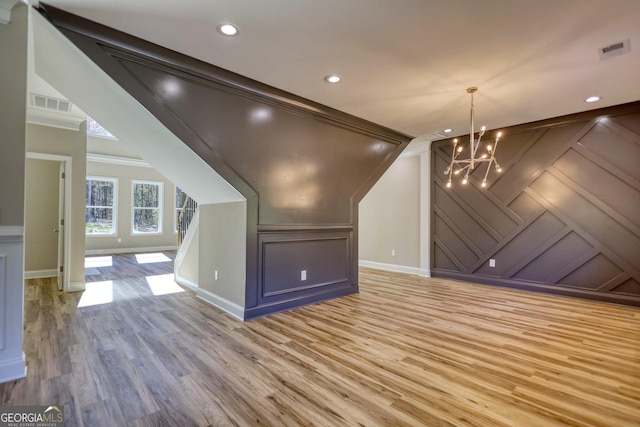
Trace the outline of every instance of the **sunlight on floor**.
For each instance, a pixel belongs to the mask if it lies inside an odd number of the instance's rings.
[[[106,267],[110,267],[113,265],[112,256],[101,256],[97,257],[85,257],[85,268]]]
[[[86,283],[86,287],[78,303],[78,308],[109,303],[113,302],[113,281],[102,281],[100,282]]]
[[[141,254],[135,254],[136,259],[139,264],[154,263],[165,262],[171,262],[172,260],[168,257],[161,253],[143,253]]]
[[[163,295],[176,293],[185,292],[185,290],[177,284],[175,283],[173,274],[164,274],[166,275],[147,276],[146,279],[149,286],[154,296]]]

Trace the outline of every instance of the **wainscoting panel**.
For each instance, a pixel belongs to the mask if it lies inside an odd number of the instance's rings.
[[[480,185],[484,168],[473,172],[469,185],[463,186],[458,180],[449,190],[442,172],[450,160],[452,145],[450,139],[433,143],[432,206],[432,274],[484,283],[552,292],[640,306],[640,168],[636,167],[640,156],[640,102],[624,105],[503,129],[504,136],[497,157],[504,171],[500,176],[490,175],[490,186],[485,190]],[[489,267],[489,259],[495,259],[495,267]]]
[[[305,239],[297,238],[292,238],[275,241],[262,241],[263,268],[262,297],[266,298],[291,292],[312,289],[323,286],[348,283],[349,277],[349,237],[321,237]],[[300,276],[304,270],[305,279]]]
[[[26,377],[26,365],[23,350],[23,324],[24,314],[23,310],[24,292],[24,231],[22,226],[0,226],[0,383]]]

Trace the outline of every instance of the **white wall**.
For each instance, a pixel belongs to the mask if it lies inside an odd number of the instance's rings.
[[[419,231],[420,199],[420,156],[398,158],[363,199],[359,206],[359,260],[371,263],[408,267],[417,270],[420,266],[420,235]],[[394,250],[396,255],[391,255]]]
[[[59,192],[59,175],[60,161],[33,159],[26,159],[26,193],[25,216],[25,247],[29,250],[25,250],[25,270],[29,277],[48,277],[57,275],[58,257],[58,234],[53,231],[58,228]]]
[[[86,198],[85,194],[86,158],[86,122],[83,122],[78,131],[50,127],[32,124],[27,124],[27,150],[32,153],[50,154],[71,157],[72,165],[72,170],[67,172],[71,177],[71,213],[70,218],[64,218],[70,228],[69,255],[69,265],[66,269],[72,286],[70,290],[80,290],[84,288],[85,225]],[[26,252],[32,247],[25,247]]]
[[[27,25],[27,19],[24,15],[27,8],[23,5],[19,5],[14,8],[15,19],[7,25],[0,24],[0,135],[0,172],[2,179],[0,179],[0,226],[22,226],[24,217],[24,178],[26,97]]]
[[[128,158],[140,159],[141,157],[130,148],[125,141],[88,135],[87,140],[87,152],[90,153],[105,155]]]
[[[26,376],[26,367],[23,349],[23,324],[24,282],[23,277],[24,255],[23,237],[24,215],[25,127],[26,120],[28,11],[26,5],[20,3],[13,8],[10,23],[0,25],[0,124],[0,383],[6,382]]]
[[[223,203],[210,205],[199,205],[199,282],[198,297],[224,310],[242,320],[244,316],[246,281],[246,202]],[[218,271],[218,279],[215,278],[215,271]]]
[[[430,277],[430,193],[431,141],[420,137],[413,140],[402,154],[386,172],[359,204],[359,227],[358,231],[359,251],[359,265]],[[395,248],[395,256],[390,255]]]
[[[177,243],[177,235],[174,231],[175,201],[175,186],[163,176],[153,168],[113,164],[90,161],[87,164],[87,176],[94,176],[118,178],[117,234],[113,236],[86,236],[86,250],[88,254],[135,250],[175,248]],[[163,209],[162,234],[154,235],[133,235],[132,230],[132,180],[154,181],[163,183]],[[103,144],[118,143],[113,141],[105,140]]]

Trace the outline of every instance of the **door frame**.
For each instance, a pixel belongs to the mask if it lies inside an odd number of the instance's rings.
[[[70,234],[71,228],[69,219],[71,218],[71,198],[72,193],[71,189],[72,179],[72,157],[68,156],[44,153],[32,152],[26,152],[26,158],[33,159],[56,161],[61,162],[65,164],[64,194],[64,212],[65,224],[63,230],[64,236],[64,249],[63,264],[65,268],[62,289],[62,291],[67,292],[71,291],[70,286],[70,270],[69,272],[71,247],[72,243]],[[59,198],[63,196],[59,193]],[[29,249],[25,245],[25,250]]]

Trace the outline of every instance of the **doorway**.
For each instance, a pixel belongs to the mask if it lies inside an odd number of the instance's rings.
[[[25,279],[33,278],[56,277],[58,282],[58,290],[69,291],[69,281],[65,269],[69,264],[69,229],[65,225],[65,218],[69,218],[70,210],[70,183],[71,157],[29,152],[26,159],[25,236]]]

